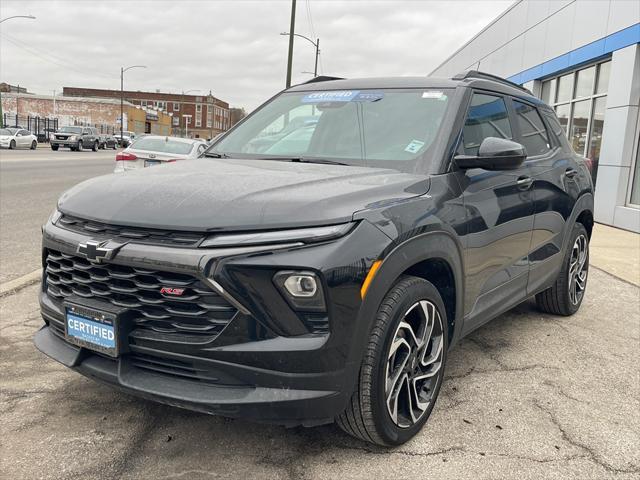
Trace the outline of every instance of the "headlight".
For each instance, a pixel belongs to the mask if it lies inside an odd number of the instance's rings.
[[[62,215],[62,213],[56,208],[51,214],[48,221],[53,224],[55,225]]]
[[[70,140],[73,141],[77,140],[77,135],[72,135],[71,137],[70,135]]]
[[[225,247],[255,245],[264,245],[290,242],[315,243],[335,239],[346,235],[355,225],[355,223],[347,223],[345,224],[307,228],[238,234],[221,234],[209,237],[202,242],[200,247]]]

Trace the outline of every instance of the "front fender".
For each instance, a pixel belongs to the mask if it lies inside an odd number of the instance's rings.
[[[455,284],[455,317],[453,321],[453,332],[449,341],[450,346],[456,342],[462,330],[463,296],[463,282],[464,268],[462,258],[462,248],[457,238],[449,232],[438,230],[424,233],[414,236],[393,248],[382,258],[382,262],[368,290],[358,313],[358,318],[356,324],[358,328],[354,336],[354,342],[351,348],[348,363],[354,367],[345,379],[348,383],[345,387],[352,390],[356,384],[360,363],[368,343],[371,330],[378,310],[386,294],[401,275],[411,267],[423,261],[431,259],[440,259],[445,261],[452,270]]]

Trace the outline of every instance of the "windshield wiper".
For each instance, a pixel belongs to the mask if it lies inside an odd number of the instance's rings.
[[[203,156],[211,158],[232,158],[231,156],[225,153],[207,152],[206,151],[203,155]]]
[[[260,157],[260,160],[288,161],[295,163],[307,163],[322,164],[337,165],[348,166],[349,164],[331,160],[299,157]]]

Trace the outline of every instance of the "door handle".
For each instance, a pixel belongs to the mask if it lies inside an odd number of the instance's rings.
[[[565,176],[568,178],[572,178],[576,176],[578,173],[577,169],[569,168],[565,171]]]
[[[533,178],[528,176],[521,176],[517,178],[516,184],[520,190],[526,190],[530,188],[533,182]]]

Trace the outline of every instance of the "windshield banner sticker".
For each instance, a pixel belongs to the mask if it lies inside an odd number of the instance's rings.
[[[421,141],[413,139],[407,146],[404,150],[407,152],[416,154],[425,144],[426,143]]]
[[[316,92],[305,95],[302,99],[302,103],[340,102],[349,102],[353,101],[370,102],[378,101],[384,97],[384,92],[378,91],[356,91],[348,90],[346,91],[330,91]]]

